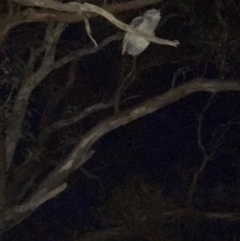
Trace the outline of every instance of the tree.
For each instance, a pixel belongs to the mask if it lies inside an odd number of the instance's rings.
[[[178,1],[169,7],[178,7],[183,11],[184,15],[172,14],[162,23],[183,28],[187,21],[191,20],[187,27],[191,33],[192,38],[185,42],[177,49],[178,42],[160,39],[154,36],[148,36],[136,30],[114,17],[119,13],[141,8],[163,2],[159,0],[137,0],[133,3],[129,2],[106,4],[102,6],[97,0],[92,4],[86,3],[82,4],[70,2],[66,3],[50,0],[43,1],[33,0],[15,0],[2,3],[1,8],[0,39],[2,60],[1,67],[3,74],[1,81],[1,117],[0,176],[1,180],[0,195],[1,199],[0,228],[4,232],[28,217],[35,209],[45,202],[59,194],[66,189],[69,176],[84,165],[94,154],[93,145],[102,137],[113,130],[180,100],[196,92],[205,92],[214,93],[240,90],[240,83],[238,79],[238,72],[233,68],[237,65],[239,41],[235,33],[237,26],[231,19],[224,18],[222,7],[213,2],[212,7],[206,14],[204,21],[211,19],[213,23],[209,25],[199,22],[199,14],[193,15],[196,5],[183,1]],[[161,60],[152,52],[140,61],[139,67],[126,60],[128,71],[121,70],[119,76],[119,86],[112,82],[99,86],[100,98],[96,97],[96,92],[87,93],[83,81],[80,101],[75,98],[69,100],[69,93],[78,86],[76,73],[79,66],[77,61],[86,59],[89,55],[101,52],[102,57],[107,46],[113,49],[114,42],[122,39],[122,33],[116,33],[118,29],[136,34],[156,44],[171,45],[162,49],[162,55],[165,63],[187,63],[187,61],[204,61],[209,58],[208,64],[212,64],[217,73],[213,79],[205,79],[204,74],[197,76],[183,84],[175,85],[177,74],[173,76],[171,87],[166,84],[154,97],[146,96],[142,102],[133,96],[122,98],[130,85],[145,71],[161,64]],[[74,42],[70,43],[70,39],[65,37],[68,42],[64,44],[64,31],[68,31],[69,23],[84,22],[85,35],[81,32],[81,44]],[[175,34],[176,28],[172,28],[163,32],[169,39],[184,38],[185,31]],[[63,81],[59,75],[68,69],[69,74]],[[234,3],[223,3],[226,9],[234,8]],[[90,115],[96,115],[96,120],[91,120]],[[200,8],[203,12],[205,6],[200,4]],[[29,28],[31,34],[24,35]],[[52,78],[51,84],[46,82]],[[196,184],[194,180],[192,191]],[[105,19],[100,20],[99,15]],[[97,22],[93,20],[98,17]],[[59,108],[59,103],[63,103]]]

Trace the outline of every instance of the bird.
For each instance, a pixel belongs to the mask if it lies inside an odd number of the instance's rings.
[[[150,9],[145,12],[142,16],[139,16],[135,18],[131,21],[130,26],[133,28],[149,35],[155,35],[155,30],[161,18],[161,15],[160,10],[154,9]],[[129,55],[133,56],[136,56],[140,54],[147,48],[150,43],[149,41],[132,33],[126,32],[124,36],[122,48],[122,56],[126,51]]]

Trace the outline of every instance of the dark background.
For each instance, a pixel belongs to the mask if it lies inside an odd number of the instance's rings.
[[[58,197],[44,204],[27,219],[4,235],[6,240],[25,240],[29,237],[33,240],[70,240],[73,230],[80,231],[101,229],[101,221],[94,216],[94,208],[99,205],[100,196],[108,197],[127,177],[139,174],[145,176],[148,181],[163,187],[165,196],[177,195],[182,198],[186,196],[194,171],[202,163],[202,154],[197,145],[197,120],[211,95],[204,93],[196,93],[178,102],[111,132],[94,145],[95,155],[84,166],[89,172],[99,178],[89,178],[79,170],[70,177],[68,189]],[[207,79],[218,78],[224,74],[224,79],[239,78],[240,49],[239,44],[239,12],[239,1],[220,1],[177,1],[173,3],[167,2],[155,7],[162,9],[162,20],[155,34],[167,39],[179,39],[180,45],[177,49],[153,44],[141,55],[137,59],[137,77],[125,93],[125,97],[136,95],[138,96],[121,107],[128,108],[149,98],[165,92],[170,89],[174,73],[183,68],[189,69],[185,77],[181,74],[177,75],[176,86],[188,81],[195,77],[202,76]],[[61,118],[69,105],[76,106],[81,109],[91,104],[109,100],[113,95],[118,84],[131,68],[132,60],[129,56],[121,56],[121,41],[116,41],[97,53],[87,56],[76,62],[76,80],[73,86],[59,101],[57,91],[64,88],[70,65],[64,67],[51,74],[34,92],[28,110],[34,109],[25,129],[37,136],[42,128]],[[208,163],[199,180],[199,186],[214,190],[221,186],[237,193],[240,184],[239,174],[240,168],[239,161],[240,133],[239,122],[240,98],[239,93],[227,92],[216,95],[211,105],[204,115],[202,130],[202,142],[208,151],[211,147],[212,135],[217,126],[219,135],[226,129],[226,123],[232,122],[217,151],[218,155]],[[23,60],[27,58],[26,42],[26,33],[35,29],[36,35],[42,36],[46,27],[41,24],[29,24],[18,27],[10,34],[6,43],[6,54],[11,60],[16,59],[19,54]],[[64,33],[58,47],[58,57],[63,56],[65,52],[84,46],[90,42],[84,31],[83,23],[70,25]],[[238,222],[219,222],[213,223],[205,223],[200,233],[217,234],[224,240],[226,232],[232,235],[238,231]],[[91,27],[95,37],[98,42],[116,31],[114,27],[101,18],[91,19]],[[73,128],[84,133],[101,119],[112,113],[105,111],[92,116]],[[120,14],[115,17],[127,22],[147,9]],[[218,9],[228,26],[228,36],[226,41],[225,33],[215,13]],[[200,210],[213,211],[215,206],[208,202],[194,204]],[[49,148],[49,156],[58,158],[60,154],[52,152],[55,148],[53,143]],[[224,69],[220,68],[219,60],[226,54],[226,64]],[[25,150],[29,143],[24,143],[18,151]],[[12,68],[12,75],[16,74],[17,68]],[[55,135],[52,140],[59,140],[59,136]],[[225,206],[226,210],[231,210],[231,206]],[[16,39],[23,39],[18,45]],[[43,113],[48,117],[43,121]],[[64,150],[67,154],[69,150],[67,146]],[[236,203],[234,210],[238,209]]]

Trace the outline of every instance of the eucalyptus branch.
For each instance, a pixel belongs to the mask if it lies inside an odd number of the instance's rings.
[[[57,11],[61,11],[72,12],[77,13],[81,15],[82,12],[87,13],[94,13],[99,15],[103,17],[120,29],[124,31],[132,33],[144,38],[149,41],[158,44],[163,45],[167,45],[171,46],[176,47],[179,45],[179,41],[175,40],[175,41],[166,40],[158,38],[154,36],[149,35],[137,30],[122,22],[117,19],[110,13],[102,8],[92,4],[87,3],[81,4],[76,2],[64,3],[59,2],[52,0],[43,0],[39,1],[35,0],[13,0],[24,5],[29,6],[35,6],[43,8],[53,9]]]

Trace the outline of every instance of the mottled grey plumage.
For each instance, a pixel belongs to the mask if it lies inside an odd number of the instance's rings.
[[[146,11],[143,16],[141,16],[134,18],[130,24],[130,26],[138,30],[150,35],[154,35],[155,33],[154,32],[161,18],[160,14],[160,10],[152,9],[147,11]],[[124,36],[122,53],[123,55],[126,51],[129,55],[136,56],[140,54],[147,48],[150,43],[150,42],[143,38],[131,33],[127,32],[126,32]]]

